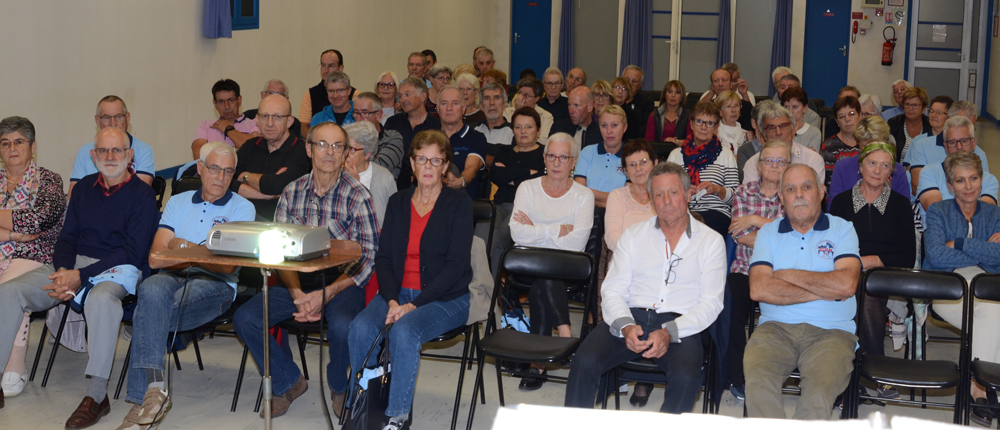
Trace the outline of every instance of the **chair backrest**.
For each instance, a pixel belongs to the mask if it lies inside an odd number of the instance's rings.
[[[686,99],[684,107],[689,110],[692,110],[696,104],[700,101],[703,93],[699,92],[689,92]]]
[[[594,272],[594,259],[589,253],[543,248],[515,247],[507,250],[501,258],[500,266],[510,274],[515,274],[527,277],[553,278],[573,282],[585,282],[590,280]]]
[[[187,191],[191,191],[196,190],[202,186],[201,182],[200,177],[183,177],[174,182],[173,187],[171,191],[171,196],[176,195]]]
[[[152,183],[152,187],[156,196],[158,208],[162,208],[163,200],[166,189],[166,178],[159,176],[155,176]]]
[[[974,297],[981,300],[1000,301],[1000,275],[996,274],[981,274],[974,277],[971,283],[971,287]]]
[[[896,296],[906,298],[912,298],[935,300],[960,300],[965,296],[966,288],[966,283],[963,277],[957,273],[923,270],[884,268],[875,268],[866,273],[863,280],[864,289],[869,295],[884,296]]]
[[[492,264],[490,255],[492,249],[493,235],[495,224],[496,207],[493,201],[486,199],[472,199],[473,207],[473,223],[477,224],[481,222],[489,222],[489,230],[485,241],[487,258]],[[487,182],[483,185],[489,187],[491,184]]]

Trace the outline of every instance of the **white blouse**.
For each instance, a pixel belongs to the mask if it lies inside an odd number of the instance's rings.
[[[545,193],[541,185],[543,177],[522,182],[516,193],[512,214],[523,211],[528,217],[533,225],[523,224],[516,221],[512,215],[509,225],[512,238],[516,245],[576,251],[584,251],[590,236],[590,231],[593,225],[594,195],[590,189],[574,181],[569,191],[559,198],[554,198]],[[573,225],[573,230],[567,236],[559,237],[560,226],[565,224]]]

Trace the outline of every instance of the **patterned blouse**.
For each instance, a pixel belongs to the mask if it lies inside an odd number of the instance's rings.
[[[740,185],[736,190],[732,214],[733,219],[749,215],[755,215],[774,220],[785,216],[777,193],[770,197],[765,195],[761,192],[759,180]],[[753,252],[753,248],[736,242],[736,258],[732,265],[730,273],[748,275],[749,261]],[[733,233],[733,239],[735,240],[759,230],[759,228],[752,226],[750,228]]]
[[[13,232],[39,235],[38,239],[27,242],[15,242],[16,247],[12,258],[32,260],[44,264],[51,264],[54,251],[54,245],[62,229],[67,202],[63,189],[63,181],[59,175],[42,167],[38,167],[39,177],[39,188],[34,207],[30,209],[16,209],[12,211]]]
[[[824,160],[826,173],[825,186],[829,189],[830,183],[832,178],[833,172],[838,160],[854,156],[859,154],[860,150],[858,146],[851,147],[847,145],[835,134],[823,142],[820,153]]]

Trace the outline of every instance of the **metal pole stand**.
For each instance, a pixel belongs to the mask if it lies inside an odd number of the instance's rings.
[[[271,383],[270,370],[269,338],[270,334],[269,315],[268,279],[270,275],[270,269],[261,268],[263,279],[263,331],[264,361],[264,373],[262,385],[264,404],[264,410],[265,430],[271,430],[272,410],[272,403],[273,395]]]

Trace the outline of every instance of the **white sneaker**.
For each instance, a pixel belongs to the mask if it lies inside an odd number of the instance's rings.
[[[27,375],[20,375],[14,372],[7,372],[3,374],[2,381],[0,384],[6,397],[13,397],[22,393],[27,381]]]

